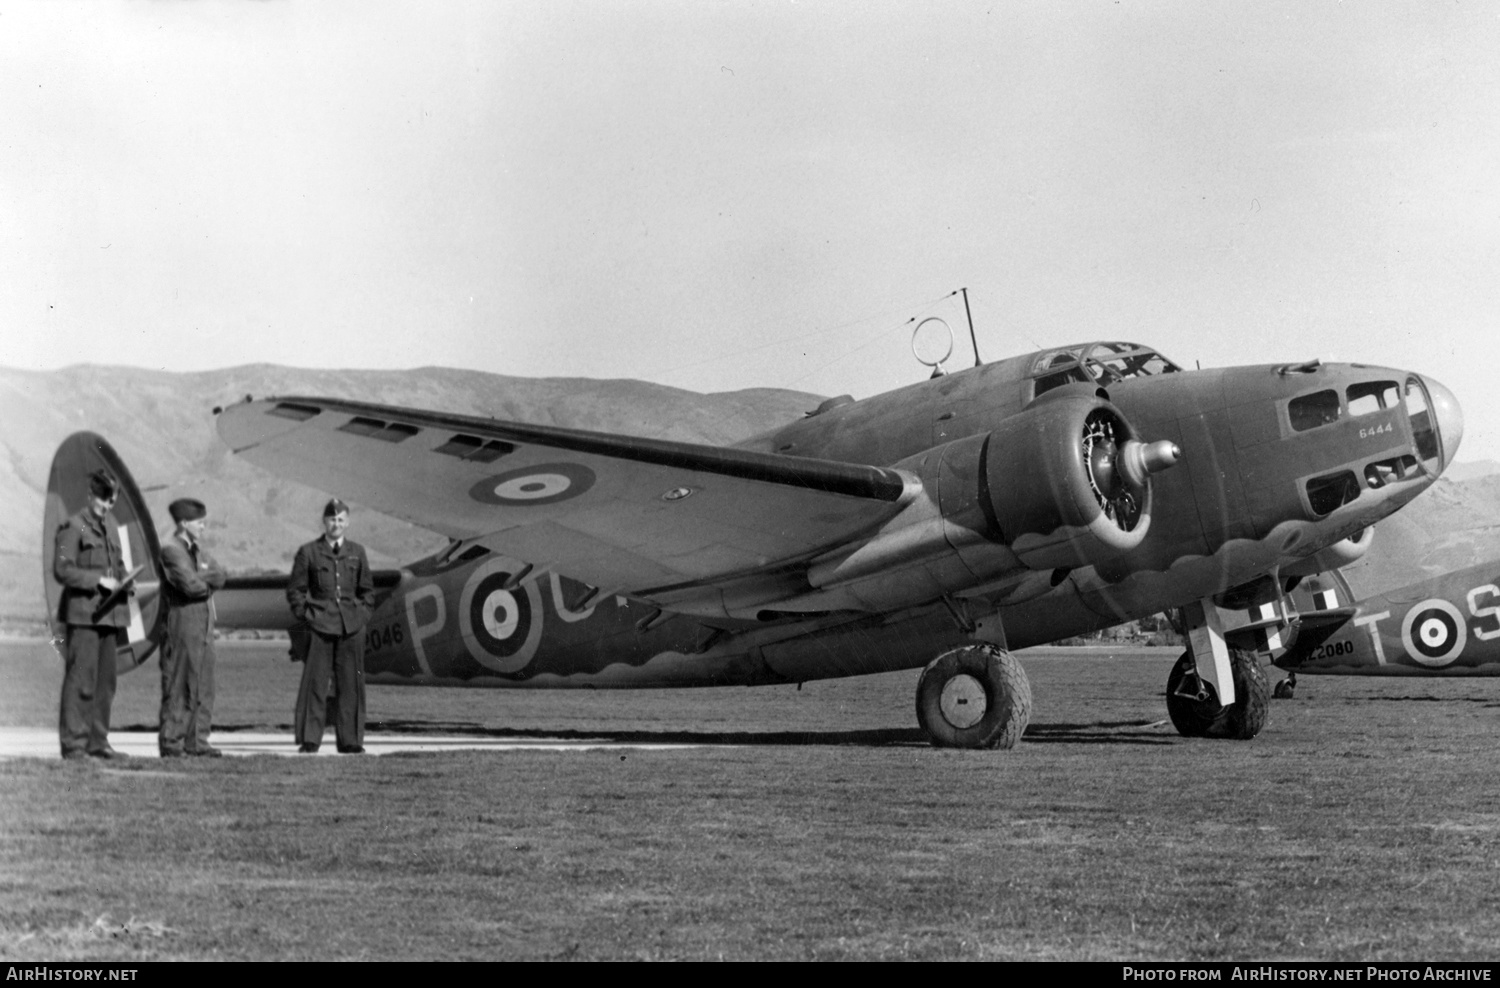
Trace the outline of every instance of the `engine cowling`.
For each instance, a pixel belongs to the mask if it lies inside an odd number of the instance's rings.
[[[1116,407],[1090,389],[1066,389],[1062,394],[1050,393],[988,433],[966,437],[903,460],[895,466],[920,478],[923,492],[876,534],[857,547],[837,551],[815,560],[808,570],[808,583],[821,592],[796,601],[793,607],[861,607],[878,610],[924,602],[945,594],[971,589],[1009,573],[1105,564],[1138,546],[1150,528],[1152,474],[1176,464],[1181,452],[1172,442],[1143,443]]]
[[[1152,504],[1151,475],[1177,463],[1181,450],[1169,441],[1143,442],[1121,412],[1100,395],[1075,391],[1051,392],[996,428],[989,436],[984,477],[1001,539],[1029,569],[1049,569],[1097,565],[1131,550],[1141,543],[1150,527]]]

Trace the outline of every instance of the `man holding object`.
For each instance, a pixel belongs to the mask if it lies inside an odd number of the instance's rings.
[[[329,501],[323,513],[324,536],[298,548],[286,594],[294,618],[309,625],[310,639],[295,710],[295,731],[300,753],[315,753],[321,743],[330,686],[336,696],[335,723],[338,752],[361,754],[365,715],[365,693],[362,633],[374,605],[374,583],[364,548],[343,536],[349,524],[348,506],[336,498]]]
[[[110,746],[108,739],[109,723],[116,682],[117,649],[124,645],[129,621],[129,595],[120,592],[125,576],[119,526],[111,512],[119,489],[114,478],[101,470],[89,474],[89,504],[58,527],[54,547],[53,575],[63,587],[58,618],[65,628],[65,670],[60,703],[60,740],[63,759],[122,759],[128,757]]]

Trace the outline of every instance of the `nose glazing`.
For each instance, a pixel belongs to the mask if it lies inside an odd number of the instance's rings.
[[[1463,432],[1463,416],[1461,408],[1453,393],[1445,386],[1430,377],[1424,377],[1423,381],[1431,401],[1434,420],[1437,426],[1443,454],[1443,463],[1445,467],[1451,465],[1462,440]]]

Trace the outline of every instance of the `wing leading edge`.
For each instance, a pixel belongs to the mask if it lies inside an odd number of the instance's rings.
[[[892,469],[512,422],[332,399],[275,396],[230,406],[218,416],[219,435],[232,450],[257,466],[456,539],[468,540],[600,587],[652,599],[654,591],[714,583],[807,557],[858,537],[893,515],[921,489],[914,476]]]

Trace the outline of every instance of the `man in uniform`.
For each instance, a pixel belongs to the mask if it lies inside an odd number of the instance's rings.
[[[206,525],[206,507],[196,499],[173,500],[168,509],[178,528],[161,549],[162,600],[166,610],[166,638],[161,652],[162,696],[159,731],[159,750],[162,758],[192,756],[221,757],[221,752],[209,744],[214,696],[215,648],[213,643],[215,611],[212,595],[225,584],[225,572],[202,548],[201,541]]]
[[[53,574],[63,588],[58,617],[65,628],[65,670],[60,703],[60,739],[63,758],[71,760],[86,758],[121,759],[128,757],[109,746],[108,734],[111,709],[116,686],[116,652],[124,644],[129,623],[128,596],[116,593],[126,576],[118,525],[110,510],[117,499],[118,485],[114,478],[101,470],[90,474],[88,504],[59,527],[55,537]]]
[[[316,753],[321,742],[330,684],[336,697],[335,723],[338,752],[353,754],[363,753],[365,699],[362,633],[374,605],[373,579],[364,548],[343,536],[350,520],[347,504],[332,498],[323,511],[324,536],[298,548],[286,593],[294,619],[307,623],[310,639],[295,710],[295,730],[300,753]]]

